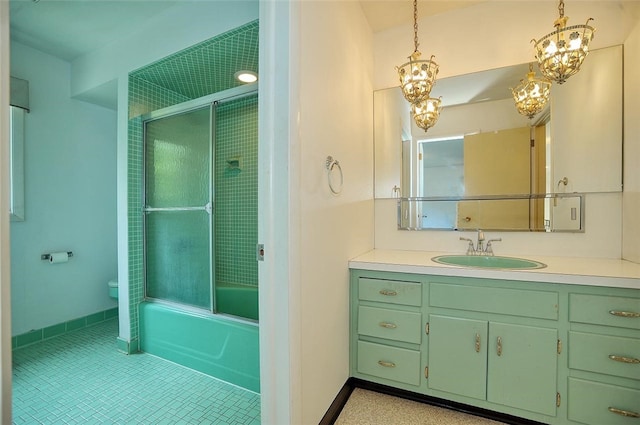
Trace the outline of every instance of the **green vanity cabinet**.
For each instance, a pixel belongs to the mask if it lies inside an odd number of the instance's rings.
[[[356,278],[352,287],[351,296],[356,302],[352,304],[351,314],[352,354],[351,366],[353,375],[381,383],[415,391],[421,385],[421,352],[420,347],[423,340],[423,319],[422,310],[423,281],[418,277],[414,276],[379,274],[374,278],[364,277]]]
[[[350,376],[374,383],[402,389],[416,393],[552,425],[640,425],[640,289],[608,287],[603,277],[603,286],[478,278],[353,269],[351,273]]]
[[[486,348],[487,338],[487,322],[485,321],[436,315],[429,315],[429,343],[428,355],[429,361],[428,388],[485,400],[486,394],[487,352]]]
[[[498,283],[469,281],[469,285],[463,285],[465,279],[456,279],[448,283],[440,283],[441,278],[432,278],[429,284],[429,306],[439,314],[429,314],[429,388],[551,416],[556,415],[558,344],[558,292],[502,287]]]
[[[608,295],[576,293],[569,293],[569,321],[570,325],[568,351],[568,365],[569,369],[568,388],[569,404],[568,415],[569,419],[583,424],[594,425],[606,424],[621,425],[640,423],[640,296],[623,297],[615,296],[611,290]]]
[[[429,388],[483,400],[553,416],[556,412],[557,352],[557,329],[552,329],[434,315],[429,316],[429,371],[428,384]]]

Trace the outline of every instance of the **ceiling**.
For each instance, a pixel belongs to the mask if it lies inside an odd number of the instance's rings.
[[[187,0],[130,0],[10,0],[10,19],[11,39],[70,62],[87,53],[105,46],[119,39],[124,38],[136,31],[141,22],[147,21]],[[374,32],[405,24],[410,24],[413,19],[413,8],[411,0],[360,0],[363,11]],[[466,7],[480,1],[459,1],[447,0],[427,1],[421,0],[418,5],[419,17],[437,14],[453,9]]]
[[[114,41],[127,36],[136,31],[140,24],[180,2],[172,0],[154,1],[107,1],[85,0],[10,0],[10,23],[11,39],[26,45],[68,61],[71,61],[84,54],[102,47]]]
[[[413,21],[413,2],[409,0],[359,0],[365,16],[374,32],[380,31],[404,24],[411,24]],[[418,18],[435,15],[455,9],[461,9],[484,1],[466,1],[444,0],[429,1],[419,0],[418,5]]]

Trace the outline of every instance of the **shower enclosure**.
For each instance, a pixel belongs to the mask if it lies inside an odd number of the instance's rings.
[[[144,228],[145,298],[258,321],[258,269],[255,253],[257,238],[257,93],[255,87],[245,86],[150,113],[144,117]]]

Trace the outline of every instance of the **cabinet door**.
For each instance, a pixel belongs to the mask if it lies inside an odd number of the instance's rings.
[[[489,330],[487,400],[492,402],[553,416],[556,414],[557,373],[557,329],[552,329],[491,322],[489,326]]]
[[[429,315],[429,374],[427,379],[429,388],[480,399],[486,399],[487,352],[486,348],[488,323],[484,321],[457,318],[435,315]]]

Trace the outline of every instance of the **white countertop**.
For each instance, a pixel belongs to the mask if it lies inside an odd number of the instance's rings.
[[[547,267],[540,269],[518,270],[491,269],[451,266],[434,262],[430,258],[453,253],[418,251],[386,250],[373,250],[350,260],[349,265],[350,269],[357,269],[452,276],[517,280],[625,288],[640,289],[640,264],[624,260],[615,259],[527,256],[523,258],[544,263]]]

